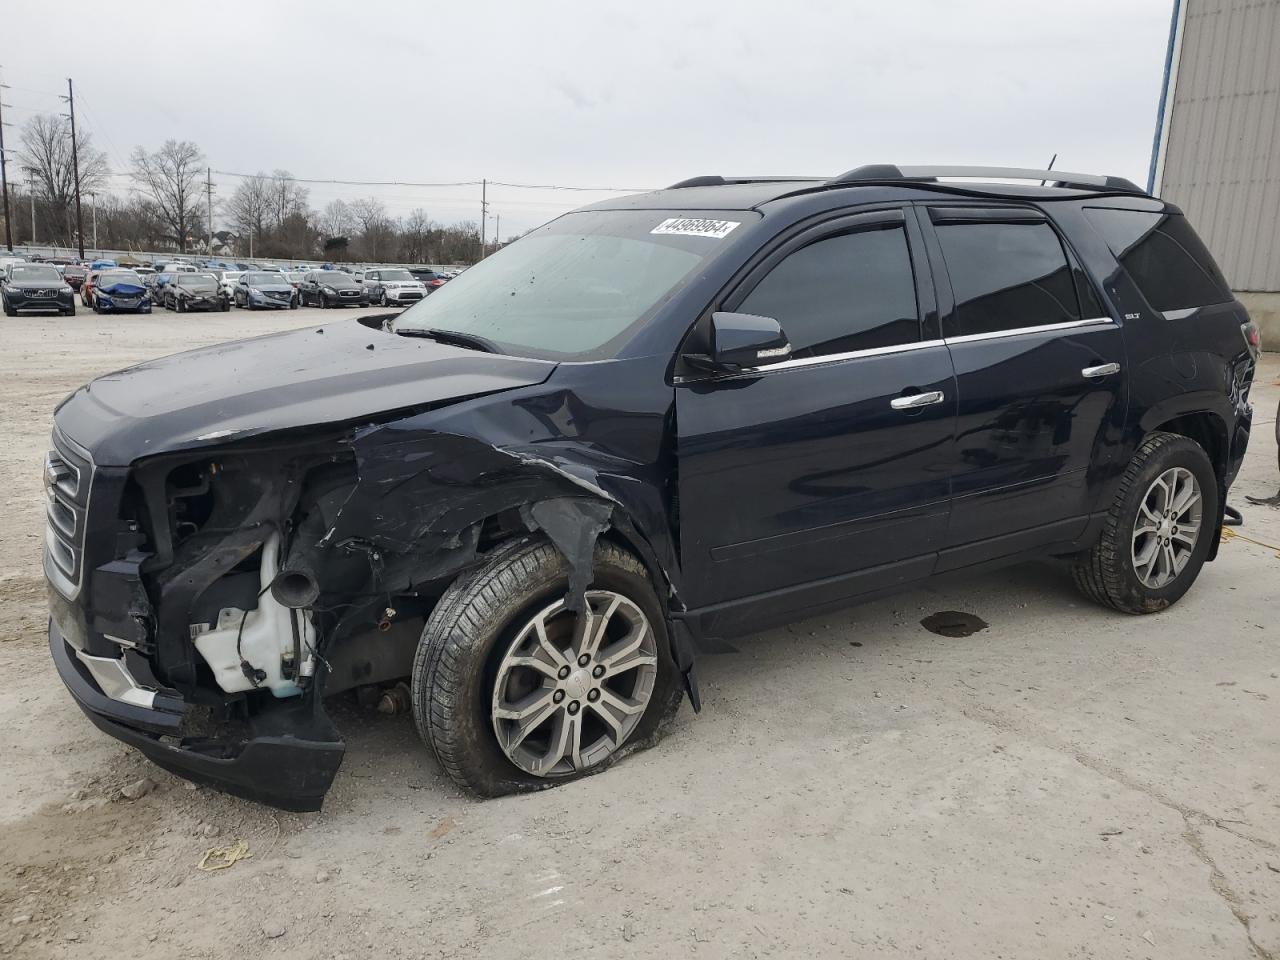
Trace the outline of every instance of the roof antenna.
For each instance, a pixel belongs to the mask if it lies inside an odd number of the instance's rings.
[[[1055,162],[1057,158],[1057,153],[1055,152],[1046,168],[1045,167],[1046,171],[1051,171]],[[1047,182],[1046,180],[1042,180],[1040,185],[1043,187],[1046,186]]]

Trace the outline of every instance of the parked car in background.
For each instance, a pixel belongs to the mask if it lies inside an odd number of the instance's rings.
[[[361,278],[363,287],[370,301],[382,306],[400,306],[423,299],[428,293],[426,285],[415,277],[405,268],[382,267],[365,270]]]
[[[285,275],[296,291],[299,291],[302,282],[305,277],[307,271],[302,270],[287,271]]]
[[[174,273],[185,272],[192,273],[197,272],[197,268],[192,264],[181,261],[158,261],[155,266],[158,272],[163,272]]]
[[[102,271],[97,274],[93,287],[92,308],[95,313],[124,312],[151,313],[152,303],[150,292],[143,279],[135,271],[117,268]]]
[[[4,315],[11,317],[28,312],[55,312],[69,317],[75,314],[74,294],[70,286],[66,284],[56,267],[46,264],[10,263],[6,268],[0,287]]]
[[[223,268],[208,270],[218,280],[221,288],[229,300],[233,300],[237,284],[244,271]]]
[[[165,288],[166,306],[179,312],[200,311],[226,311],[230,309],[230,300],[223,292],[217,278],[211,273],[183,273],[174,274],[174,278]]]
[[[82,304],[86,307],[92,308],[94,287],[97,279],[101,271],[96,269],[91,268],[87,273],[80,287],[79,291]]]
[[[76,291],[79,291],[89,271],[87,267],[81,264],[71,264],[63,268],[62,274],[64,281]]]
[[[117,261],[110,259],[99,259],[91,262],[89,266],[91,270],[102,270],[117,267],[118,265]]]
[[[263,309],[292,309],[298,307],[299,295],[292,284],[284,274],[267,271],[248,271],[241,274],[238,278],[233,297],[236,306],[250,310]]]
[[[368,295],[363,286],[347,273],[335,270],[309,271],[298,289],[302,305],[313,304],[322,308],[329,308],[341,306],[352,306],[367,307],[369,303]]]
[[[162,307],[166,306],[165,288],[178,275],[166,269],[161,269],[149,282],[153,303]]]
[[[138,275],[144,279],[149,276],[153,276],[157,273],[152,267],[146,266],[139,266],[132,269],[138,274]]]
[[[440,270],[432,268],[409,268],[409,273],[416,279],[421,282],[428,293],[433,292],[453,278],[448,274]]]

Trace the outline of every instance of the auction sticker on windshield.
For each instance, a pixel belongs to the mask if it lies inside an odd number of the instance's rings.
[[[699,236],[722,239],[741,223],[732,221],[695,218],[669,218],[650,231],[651,234],[670,234],[690,236]]]

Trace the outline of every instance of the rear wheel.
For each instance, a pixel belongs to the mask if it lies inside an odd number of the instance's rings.
[[[1077,558],[1073,571],[1076,584],[1086,596],[1099,603],[1127,613],[1142,614],[1164,610],[1181,598],[1195,581],[1212,546],[1219,510],[1217,480],[1205,450],[1187,437],[1163,432],[1147,436],[1126,469],[1097,544]]]
[[[419,731],[454,781],[486,797],[544,787],[601,771],[631,750],[650,745],[679,707],[681,690],[670,654],[661,608],[643,565],[616,546],[602,542],[596,546],[593,580],[583,614],[566,609],[569,567],[557,548],[545,542],[516,542],[497,551],[482,568],[452,584],[428,619],[415,660],[412,689],[414,714]]]

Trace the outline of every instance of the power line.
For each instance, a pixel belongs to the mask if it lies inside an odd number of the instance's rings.
[[[419,187],[432,188],[482,186],[486,181],[480,180],[441,182],[354,180],[327,178],[309,178],[291,176],[288,178],[298,183],[358,186]],[[604,192],[623,193],[646,192],[654,188],[589,187],[576,185],[532,184],[488,180],[487,184],[522,189],[560,190],[584,192]],[[260,175],[221,170],[216,170],[212,172],[222,176],[250,178]]]

